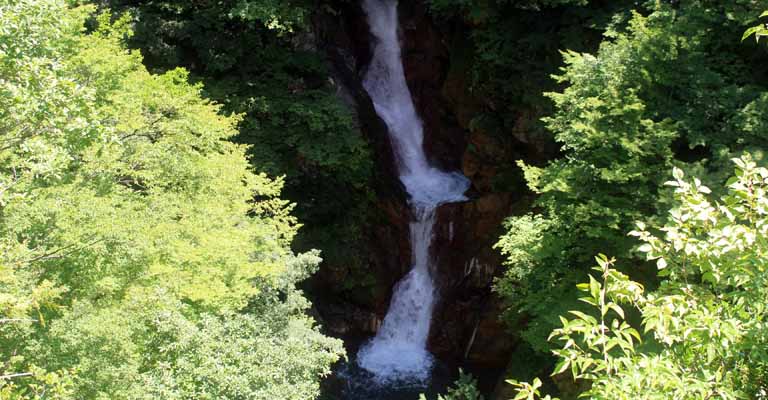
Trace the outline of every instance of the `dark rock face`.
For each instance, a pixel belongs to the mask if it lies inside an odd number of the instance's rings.
[[[475,365],[487,367],[498,367],[506,364],[508,355],[514,345],[498,318],[501,312],[501,301],[490,291],[493,280],[500,271],[502,256],[492,248],[501,232],[501,222],[508,214],[514,199],[510,193],[490,193],[462,203],[444,205],[438,211],[438,220],[432,250],[436,261],[434,274],[441,294],[434,314],[430,340],[431,351],[441,356],[469,361]]]
[[[419,2],[401,2],[399,9],[401,20],[402,44],[402,58],[408,84],[417,110],[423,122],[424,130],[424,144],[426,152],[432,164],[447,170],[461,170],[461,159],[466,147],[466,132],[459,125],[447,99],[441,91],[447,75],[449,64],[449,49],[426,12],[426,7]]]
[[[344,4],[342,15],[318,14],[314,23],[319,45],[327,56],[331,70],[331,78],[338,89],[339,97],[349,105],[355,115],[360,131],[364,134],[372,149],[376,166],[374,176],[377,209],[372,211],[373,218],[366,227],[361,227],[361,233],[369,244],[369,258],[361,261],[367,266],[366,275],[375,282],[374,288],[360,292],[347,290],[351,279],[357,279],[346,266],[321,265],[321,269],[313,279],[311,290],[316,300],[322,319],[331,332],[340,335],[350,333],[374,333],[378,325],[370,323],[371,316],[360,318],[360,313],[374,313],[380,320],[386,312],[391,294],[391,287],[407,272],[410,255],[410,244],[407,237],[410,212],[406,203],[407,195],[398,177],[395,161],[385,123],[379,118],[368,95],[362,85],[361,77],[370,58],[369,31],[364,13],[358,5]]]
[[[526,135],[526,127],[535,117],[535,111],[521,110],[517,124],[508,132],[496,132],[473,123],[487,105],[471,94],[465,38],[453,27],[445,32],[434,24],[422,1],[400,1],[400,11],[404,67],[415,105],[424,123],[426,152],[433,164],[447,170],[461,170],[472,182],[469,201],[439,207],[432,251],[436,261],[434,273],[440,293],[434,314],[429,342],[430,350],[441,358],[494,368],[504,367],[515,344],[499,321],[501,302],[491,290],[493,279],[501,273],[502,256],[492,248],[502,231],[502,220],[527,203],[525,186],[519,178],[517,185],[505,185],[505,189],[496,189],[496,182],[518,159],[537,160],[549,151],[546,143],[536,143]],[[362,298],[346,295],[340,289],[349,277],[342,268],[323,268],[315,279],[321,295],[314,301],[327,330],[337,335],[374,333],[386,313],[393,285],[410,269],[410,250],[407,226],[411,218],[405,191],[400,183],[385,124],[377,115],[361,83],[371,52],[371,40],[365,15],[357,2],[339,4],[341,15],[321,15],[315,22],[320,48],[327,54],[340,94],[355,111],[361,131],[369,141],[376,155],[378,219],[361,230],[371,245],[367,271],[376,278],[376,287]]]
[[[403,61],[407,79],[415,104],[424,123],[426,151],[433,164],[449,170],[461,170],[472,181],[471,198],[468,202],[444,205],[439,208],[432,251],[436,266],[434,272],[440,295],[433,317],[429,342],[430,350],[440,357],[460,361],[468,361],[475,365],[493,367],[504,366],[514,344],[498,319],[501,309],[500,301],[491,291],[492,280],[500,271],[501,255],[491,248],[500,235],[502,220],[509,215],[513,203],[521,197],[510,193],[498,193],[493,191],[491,182],[498,164],[508,160],[513,149],[506,149],[489,135],[469,130],[471,121],[481,111],[481,102],[470,95],[466,76],[469,72],[452,65],[452,47],[450,41],[433,22],[422,2],[401,2],[400,11],[403,42]],[[469,170],[466,165],[478,165],[475,171]]]
[[[331,334],[337,336],[343,336],[353,334],[359,335],[362,334],[372,335],[376,333],[381,325],[382,321],[378,314],[375,312],[353,304],[348,302],[317,302],[316,311],[319,315],[318,319],[322,321],[324,328]]]

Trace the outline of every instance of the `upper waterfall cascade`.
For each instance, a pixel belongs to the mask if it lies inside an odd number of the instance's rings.
[[[395,287],[390,305],[381,328],[373,339],[361,348],[358,354],[358,365],[372,373],[380,383],[404,380],[423,382],[429,379],[434,359],[426,348],[436,293],[431,273],[432,261],[430,253],[436,209],[440,204],[467,200],[463,193],[469,188],[469,181],[460,173],[443,171],[430,165],[423,148],[423,124],[416,111],[405,77],[398,34],[397,0],[363,0],[363,8],[367,15],[371,32],[376,41],[372,58],[363,83],[374,104],[377,113],[387,125],[401,181],[408,192],[414,219],[410,224],[410,237],[412,252],[412,269]]]

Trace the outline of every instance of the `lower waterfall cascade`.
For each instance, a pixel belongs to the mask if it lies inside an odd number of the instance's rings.
[[[429,165],[423,146],[423,124],[417,113],[405,78],[398,33],[399,25],[398,21],[397,0],[364,0],[362,4],[375,42],[372,59],[364,78],[363,85],[373,102],[376,112],[387,125],[400,179],[410,197],[409,204],[413,217],[409,225],[412,267],[409,273],[395,285],[388,311],[376,336],[360,348],[357,357],[358,365],[372,374],[378,384],[388,384],[396,382],[424,383],[429,380],[434,361],[426,346],[437,293],[432,275],[433,261],[430,253],[437,207],[442,204],[467,200],[464,193],[470,186],[468,179],[458,172],[446,172]]]

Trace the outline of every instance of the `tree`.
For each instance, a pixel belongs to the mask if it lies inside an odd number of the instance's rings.
[[[602,279],[590,278],[589,283],[580,285],[579,289],[588,295],[580,299],[594,308],[596,316],[572,310],[572,319],[561,317],[562,327],[553,331],[551,337],[564,344],[554,352],[561,360],[553,373],[570,372],[574,378],[591,381],[591,388],[583,395],[598,399],[619,399],[714,398],[731,399],[764,398],[768,384],[768,365],[766,311],[768,307],[766,252],[768,248],[768,169],[759,166],[747,155],[733,160],[736,165],[736,175],[727,182],[728,193],[716,202],[710,200],[711,192],[699,179],[685,180],[682,170],[674,169],[674,179],[666,184],[675,188],[675,206],[670,212],[669,222],[658,231],[641,223],[630,234],[644,242],[638,249],[655,262],[663,281],[656,291],[645,294],[642,286],[614,269],[614,261],[602,256],[597,258]],[[627,305],[641,314],[646,345],[639,346],[640,334],[628,323]],[[534,385],[512,382],[521,389],[518,399],[536,397]]]
[[[758,24],[746,30],[743,35],[742,40],[743,41],[752,36],[756,37],[755,38],[756,42],[759,42],[760,38],[764,36],[768,35],[768,29],[765,24]],[[768,16],[768,11],[766,11],[761,14],[759,18],[762,18]]]
[[[577,303],[572,290],[592,256],[600,251],[642,266],[631,240],[624,235],[638,219],[661,225],[672,200],[662,189],[666,171],[677,165],[693,171],[707,184],[717,183],[727,178],[728,160],[744,151],[754,150],[756,155],[766,145],[764,80],[750,72],[759,58],[732,47],[750,20],[754,3],[701,1],[680,3],[648,2],[644,11],[629,13],[626,25],[619,16],[605,33],[605,38],[595,54],[563,52],[566,66],[556,78],[565,88],[547,95],[554,101],[554,112],[543,120],[560,144],[563,156],[542,166],[520,163],[530,189],[538,194],[536,215],[513,217],[508,221],[508,232],[497,245],[509,258],[509,268],[495,288],[509,303],[508,319],[513,325],[522,320],[530,321],[522,336],[540,351],[548,351],[548,344],[542,339],[559,323],[557,316]],[[634,267],[632,277],[644,282],[652,280],[652,271]]]
[[[307,399],[318,396],[319,380],[343,351],[339,342],[322,335],[304,311],[309,305],[294,284],[309,275],[320,260],[316,251],[296,255],[289,248],[298,228],[289,203],[279,198],[283,182],[251,172],[244,147],[230,142],[241,116],[222,116],[220,106],[202,98],[202,85],[189,85],[187,72],[178,68],[156,76],[147,71],[138,52],[127,51],[122,41],[130,34],[126,17],[110,23],[110,14],[93,15],[93,6],[69,8],[59,0],[12,0],[0,4],[0,226],[0,394],[10,398],[261,398]],[[86,20],[93,30],[85,33]]]
[[[102,0],[103,5],[116,14],[127,13],[136,32],[127,43],[141,52],[150,71],[169,71],[181,66],[190,71],[190,80],[205,83],[202,94],[222,105],[224,112],[241,115],[237,134],[230,140],[247,145],[247,153],[253,167],[271,177],[285,176],[283,197],[297,203],[293,213],[306,225],[297,234],[292,246],[298,251],[322,248],[326,263],[365,274],[364,266],[367,259],[364,240],[360,240],[360,227],[370,223],[373,212],[372,199],[373,158],[367,142],[356,126],[351,111],[340,99],[327,64],[317,48],[319,44],[311,30],[309,15],[329,7],[323,1],[305,0],[230,0],[210,2],[193,2],[182,0],[139,2],[124,0]]]
[[[446,395],[438,395],[437,400],[484,400],[484,398],[477,387],[477,381],[470,374],[464,373],[460,368],[459,373],[459,378],[454,382],[454,386],[447,389]],[[426,400],[426,396],[420,394],[420,400]]]

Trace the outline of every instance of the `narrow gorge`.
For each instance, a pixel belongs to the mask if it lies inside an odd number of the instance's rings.
[[[557,0],[0,0],[0,400],[211,399],[253,400],[768,399],[768,23],[768,0],[715,1]]]
[[[361,367],[373,373],[376,380],[382,383],[405,381],[428,382],[433,358],[426,348],[436,295],[433,272],[438,266],[433,264],[430,252],[435,222],[435,209],[442,204],[467,200],[463,193],[469,188],[469,181],[461,174],[454,172],[444,172],[430,165],[424,153],[422,123],[415,110],[403,71],[398,33],[397,0],[365,0],[363,6],[367,14],[371,31],[376,40],[373,56],[364,79],[364,87],[371,97],[377,113],[386,123],[394,152],[400,179],[409,194],[409,204],[413,220],[409,224],[409,235],[412,252],[412,269],[395,287],[389,309],[381,327],[374,338],[359,350],[357,361]]]
[[[356,112],[358,123],[376,151],[378,178],[376,191],[383,222],[369,231],[371,247],[369,273],[376,277],[378,289],[360,299],[338,291],[347,274],[338,274],[326,264],[317,279],[331,295],[316,303],[322,320],[333,334],[345,337],[353,363],[341,372],[342,399],[405,398],[430,387],[431,372],[436,371],[436,387],[451,382],[460,366],[480,373],[485,380],[485,390],[492,390],[515,342],[506,339],[499,319],[500,305],[490,286],[501,265],[500,255],[491,248],[501,230],[501,222],[515,204],[524,203],[524,189],[516,193],[492,188],[499,158],[516,157],[515,149],[525,149],[531,145],[502,143],[483,130],[469,127],[470,115],[479,113],[477,100],[472,99],[463,80],[468,71],[452,71],[447,39],[432,23],[423,5],[389,0],[368,0],[345,7],[342,14],[321,22],[321,34],[342,95]],[[398,388],[390,398],[382,386]]]

